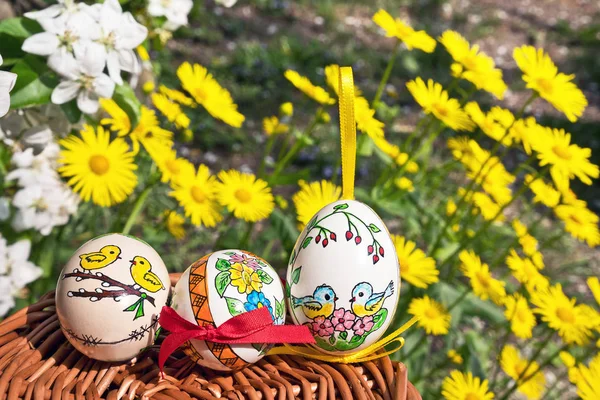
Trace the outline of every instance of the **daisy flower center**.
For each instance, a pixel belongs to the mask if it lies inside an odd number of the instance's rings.
[[[205,194],[204,193],[200,187],[196,186],[192,186],[191,191],[191,195],[194,201],[201,204],[205,202],[206,198]]]
[[[552,94],[553,90],[553,88],[552,81],[548,79],[544,78],[538,78],[536,81],[537,85],[545,92],[548,94]]]
[[[251,193],[247,190],[242,188],[237,190],[236,191],[234,195],[240,202],[244,203],[248,203],[251,201],[252,197]]]
[[[475,56],[471,55],[467,56],[462,60],[462,63],[466,69],[471,70],[475,70],[477,65]]]
[[[563,147],[557,146],[556,145],[552,147],[552,151],[560,158],[566,160],[571,160],[571,154],[568,149]]]
[[[465,396],[465,400],[481,400],[481,397],[474,393],[469,393]]]
[[[488,288],[490,284],[490,277],[480,272],[478,272],[477,271],[476,276],[482,286]]]
[[[525,322],[527,315],[525,311],[521,309],[519,309],[516,314],[517,319],[522,322]]]
[[[576,224],[581,225],[583,225],[583,221],[582,221],[575,215],[570,215],[569,218],[572,221]]]
[[[410,264],[404,260],[400,260],[400,262],[401,268],[403,272],[408,273],[410,270]]]
[[[435,308],[434,307],[430,307],[424,313],[427,318],[431,319],[435,319],[439,317],[440,315],[439,311]]]
[[[434,104],[432,108],[433,108],[433,111],[443,117],[447,117],[448,115],[448,109],[444,105],[438,104]]]
[[[202,89],[204,88],[198,87],[194,89],[194,96],[197,102],[200,103],[204,102],[207,98],[208,97],[206,91]]]
[[[247,286],[251,284],[252,280],[250,274],[245,271],[242,274],[242,279]]]
[[[258,302],[257,304],[257,308],[263,308],[264,306],[262,302]]]
[[[556,314],[558,318],[562,321],[566,323],[573,324],[575,321],[575,317],[571,309],[564,307],[558,307],[556,311]]]
[[[92,172],[99,176],[103,175],[108,172],[110,165],[109,160],[103,155],[99,155],[97,154],[90,157],[88,164]]]

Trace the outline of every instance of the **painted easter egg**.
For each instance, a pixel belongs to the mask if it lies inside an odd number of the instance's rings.
[[[258,308],[268,307],[275,325],[283,325],[285,321],[285,304],[282,284],[276,272],[266,261],[251,253],[241,250],[223,250],[206,255],[192,264],[182,275],[174,290],[172,307],[181,317],[200,326],[212,326],[217,327],[233,317]],[[262,358],[272,345],[262,344],[220,344],[193,339],[184,344],[183,348],[187,355],[199,364],[217,370],[226,371],[239,369]]]
[[[153,344],[158,327],[158,320],[161,309],[167,302],[170,290],[170,283],[167,269],[158,253],[146,243],[133,237],[120,234],[108,234],[92,239],[80,247],[68,261],[61,272],[56,289],[56,309],[62,330],[71,344],[82,353],[91,358],[103,361],[127,361],[132,359],[143,349]]]
[[[346,353],[357,351],[377,341],[384,333],[392,320],[398,302],[400,283],[400,265],[390,235],[381,219],[371,208],[360,202],[349,200],[342,200],[325,206],[311,220],[302,232],[296,243],[289,261],[286,292],[291,315],[295,323],[308,326],[316,340],[316,346],[325,352]]]

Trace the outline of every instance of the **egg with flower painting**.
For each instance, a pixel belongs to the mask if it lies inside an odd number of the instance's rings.
[[[231,318],[246,312],[265,307],[269,310],[275,325],[283,325],[285,321],[285,305],[283,287],[275,270],[264,260],[249,252],[241,250],[222,250],[207,255],[194,262],[182,275],[174,290],[172,307],[181,317],[200,326],[209,326],[218,327]],[[271,346],[264,344],[219,344],[201,340],[193,339],[182,345],[186,354],[199,364],[212,369],[224,371],[236,370],[261,359]]]
[[[167,269],[158,253],[146,243],[132,236],[117,234],[108,234],[92,239],[80,247],[68,261],[61,272],[56,291],[56,310],[62,330],[69,341],[75,348],[88,357],[103,361],[128,361],[135,357],[145,348],[153,344],[158,327],[158,320],[161,309],[166,305],[170,290],[170,282]]]
[[[308,326],[312,333],[320,350],[333,353],[348,353],[360,350],[377,341],[387,329],[393,318],[399,298],[400,278],[400,266],[391,237],[381,218],[369,207],[361,202],[350,200],[341,200],[325,206],[311,219],[298,238],[290,258],[287,274],[286,296],[290,313],[295,323]]]

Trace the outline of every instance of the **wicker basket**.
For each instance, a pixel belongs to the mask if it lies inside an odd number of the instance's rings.
[[[161,400],[174,399],[282,399],[377,399],[420,400],[421,396],[408,380],[406,367],[385,357],[374,361],[351,365],[327,363],[296,356],[267,356],[257,363],[238,372],[222,373],[203,368],[192,362],[180,350],[172,356],[165,367],[166,379],[160,379],[157,360],[160,341],[131,363],[118,364],[96,361],[85,357],[71,346],[62,333],[54,307],[54,293],[50,292],[41,298],[39,302],[10,316],[0,324],[0,400],[21,398],[41,400],[50,399],[114,399],[153,398]],[[178,274],[172,274],[172,281],[178,280]]]

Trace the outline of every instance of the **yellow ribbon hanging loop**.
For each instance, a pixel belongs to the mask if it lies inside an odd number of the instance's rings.
[[[356,150],[356,129],[354,101],[355,92],[354,87],[352,67],[340,67],[339,72],[339,113],[340,125],[341,147],[342,181],[342,199],[354,199],[354,184],[355,172]]]

